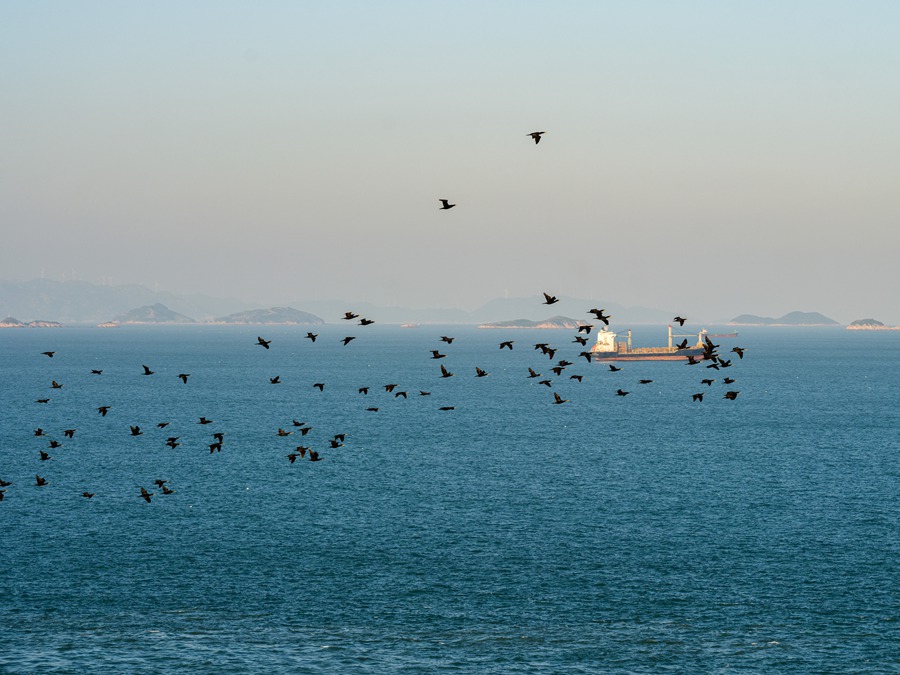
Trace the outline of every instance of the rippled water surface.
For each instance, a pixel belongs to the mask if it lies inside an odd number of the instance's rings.
[[[307,329],[216,327],[0,330],[0,479],[11,481],[0,507],[0,672],[32,672],[669,672],[900,673],[900,555],[900,334],[818,329],[754,329],[721,344],[747,346],[746,358],[723,372],[668,363],[626,363],[618,374],[580,359],[570,331],[491,331],[446,327],[323,326],[316,344],[303,338]],[[573,364],[557,379],[534,342],[552,342]],[[321,452],[324,462],[286,458],[301,443]],[[552,390],[526,377],[529,366],[554,380]],[[226,433],[221,453],[208,452],[214,431]],[[658,330],[644,328],[635,339],[653,345]],[[254,344],[259,333],[274,341],[268,351]],[[153,482],[159,477],[176,493],[164,496]],[[346,433],[344,446],[329,449],[328,440]],[[155,493],[149,505],[140,498],[140,485]],[[512,353],[496,345],[508,337],[516,340]],[[741,392],[735,402],[721,397],[730,387]],[[451,346],[437,342],[442,333],[458,337]],[[178,449],[163,445],[168,436],[180,436]],[[359,338],[344,348],[338,339],[353,333]],[[314,428],[301,437],[293,419]],[[553,390],[569,402],[554,406]],[[440,378],[439,362],[455,376]],[[475,365],[491,374],[475,379]],[[448,355],[432,361],[431,348]]]

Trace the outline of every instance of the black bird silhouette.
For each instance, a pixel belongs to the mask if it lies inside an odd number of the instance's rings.
[[[578,328],[578,333],[582,333],[583,331],[586,335],[590,334],[591,331],[593,327],[590,325],[579,325]]]
[[[148,376],[156,373],[155,372],[155,371],[150,370],[149,366],[143,365],[142,366],[144,371],[143,374]]]
[[[702,393],[694,393],[696,394],[692,394],[692,401],[698,401],[702,402],[704,394]]]
[[[443,358],[447,355],[441,353],[437,350],[431,350],[432,355],[433,353],[432,359],[438,359]]]
[[[314,427],[307,426],[305,427],[299,429],[299,430],[302,436],[308,435],[309,431]]]
[[[162,487],[161,485],[162,493],[165,495],[169,495],[173,494],[178,491],[171,489],[164,485]]]
[[[331,449],[335,449],[343,446],[343,444],[336,439],[333,439],[329,440],[329,445]]]
[[[374,412],[378,412],[380,408],[376,407],[369,407],[365,409],[367,410],[366,411]]]
[[[455,406],[442,406],[438,408],[440,409],[438,410],[445,411],[454,410],[455,408]]]
[[[577,335],[573,339],[572,343],[578,343],[582,346],[586,346],[587,342],[587,338],[581,337]]]
[[[561,404],[569,401],[567,400],[569,399],[562,399],[558,393],[554,391],[554,404]]]
[[[281,383],[280,378],[280,376],[274,376],[276,377],[269,378],[270,383],[273,384],[277,384]]]
[[[562,366],[556,366],[551,368],[551,370],[555,375],[560,376],[561,376],[562,372],[565,368]]]
[[[7,481],[0,479],[0,487],[7,487],[11,485],[12,485],[12,482],[11,481]]]
[[[218,441],[208,445],[209,449],[211,455],[215,452],[221,452],[222,447],[222,443]]]
[[[535,343],[534,348],[536,350],[540,350],[545,353],[546,353],[546,349],[550,347],[548,343]]]
[[[35,402],[40,404],[44,404],[49,403],[51,399],[49,398],[42,398],[40,399],[36,399]]]
[[[631,392],[625,391],[621,390],[623,389],[618,389],[616,393],[617,395],[622,397],[626,396]]]
[[[0,490],[0,502],[2,502],[6,491],[4,490]]]
[[[408,398],[408,395],[406,391],[399,391],[394,394],[395,398],[402,396],[404,399]]]
[[[513,348],[513,340],[508,340],[510,341],[504,341],[500,343],[499,347],[500,349],[507,348],[510,350],[514,349]]]
[[[97,408],[98,411],[101,416],[106,416],[110,408],[110,406],[102,406]]]
[[[536,372],[531,368],[530,367],[528,368],[529,374],[528,378],[537,378],[541,376],[541,374]]]
[[[51,456],[47,453],[41,449],[40,454],[40,459],[41,461],[45,461],[51,459]]]
[[[310,461],[321,461],[325,459],[321,457],[320,457],[318,452],[311,450],[309,450],[309,455]]]
[[[622,368],[614,366],[615,365],[609,364],[608,363],[608,367],[611,372],[617,372],[622,370]]]
[[[366,318],[362,318],[359,322],[359,325],[364,326],[370,325],[374,323],[374,320],[371,320]]]
[[[208,419],[203,416],[201,416],[198,422],[198,424],[204,425],[213,423],[213,421]]]
[[[534,140],[535,144],[539,143],[541,139],[541,136],[546,133],[545,131],[542,131],[538,132],[532,132],[526,135],[530,137]]]
[[[345,347],[350,342],[355,339],[357,339],[353,336],[349,336],[344,338],[343,338],[342,342]]]
[[[343,320],[351,320],[359,317],[359,315],[349,311],[344,314]]]
[[[700,383],[705,384],[710,387],[715,380],[713,379],[702,379]]]
[[[439,200],[442,204],[442,205],[439,210],[447,210],[452,208],[456,206],[456,204],[449,204],[449,200],[445,199],[439,199]]]
[[[678,322],[680,326],[683,326],[686,320],[685,318],[678,316],[677,316],[673,318],[673,322]]]
[[[743,358],[744,348],[738,347],[733,347],[731,351],[737,354],[741,360]]]
[[[297,452],[301,458],[305,457],[307,451],[311,449],[305,446],[297,446],[297,447],[294,452]]]
[[[93,493],[85,491],[81,493],[81,496],[88,499],[94,498],[92,497],[96,495]]]
[[[45,351],[41,353],[51,358],[52,358],[56,352],[52,351]]]
[[[292,465],[293,464],[294,464],[296,459],[300,456],[296,453],[291,453],[287,455],[287,457]]]
[[[688,346],[688,340],[684,339],[682,342],[676,345],[676,349],[678,350],[682,350],[687,348]]]
[[[552,383],[550,379],[546,379],[538,382],[538,384],[544,385],[548,387],[552,387]]]
[[[385,391],[389,393],[393,391],[398,385],[398,384],[393,383],[395,384],[390,384],[384,385],[384,387]]]
[[[639,380],[640,385],[641,384],[648,384],[653,382],[653,380],[651,379],[643,379]]]
[[[69,438],[73,438],[74,434],[77,429],[68,429],[63,432],[65,437]]]
[[[556,303],[560,300],[558,298],[547,293],[543,291],[543,295],[546,300],[541,304],[551,305]]]
[[[279,428],[276,433],[279,437],[283,437],[291,435],[294,432],[290,431],[287,431],[281,428]]]
[[[36,475],[36,486],[46,486],[48,483],[46,479],[38,475]]]
[[[256,345],[263,346],[266,350],[270,349],[269,344],[270,346],[271,340],[264,340],[262,337],[258,336]]]
[[[157,428],[166,428],[170,423],[166,421],[164,422],[160,422],[156,424]]]
[[[723,381],[726,384],[730,384],[735,382],[735,379],[726,377]]]
[[[453,376],[453,373],[449,372],[442,364],[441,366],[441,377],[444,378],[448,378]]]
[[[609,319],[613,317],[605,314],[605,309],[597,309],[595,308],[588,310],[588,313],[594,314],[597,320],[602,321],[605,325],[609,325]]]
[[[190,374],[183,373],[179,373],[177,377],[183,381],[186,385],[188,377],[190,377]]]
[[[456,339],[455,337],[441,336],[440,339],[443,342],[450,344]]]
[[[102,374],[103,371],[99,369],[91,369],[91,374],[99,375],[103,375]]]
[[[162,488],[165,484],[169,482],[168,480],[159,479],[155,479],[153,482],[160,488]]]
[[[476,367],[476,377],[484,377],[490,374],[478,367]]]
[[[551,348],[547,348],[543,349],[543,353],[548,356],[550,360],[554,360],[557,349]]]
[[[367,395],[369,390],[369,387],[361,387],[358,389],[358,393],[362,394]]]
[[[224,432],[217,432],[212,434],[212,436],[220,442],[220,443],[224,441]]]
[[[325,384],[323,383],[315,383],[314,382],[313,387],[318,389],[321,391],[323,391],[325,386]]]
[[[724,398],[726,398],[731,400],[735,400],[740,392],[736,391],[729,391],[725,393]]]
[[[170,439],[164,444],[173,449],[177,448],[180,444],[176,440]]]
[[[56,389],[61,389],[63,386],[64,385],[57,383],[54,379],[51,384],[51,388]]]
[[[143,435],[143,432],[141,431],[139,426],[133,425],[131,427],[130,425],[131,434],[132,436],[136,436]]]
[[[144,487],[140,487],[141,495],[140,495],[147,503],[151,503],[151,498],[156,493],[149,493]]]
[[[684,365],[697,365],[699,362],[694,355],[688,355],[687,357],[687,361]]]
[[[346,435],[347,434],[341,433],[333,435],[333,438],[338,441],[342,441],[341,442],[345,441]]]
[[[583,377],[582,375],[572,374],[574,375],[570,375],[570,379],[573,379],[579,382],[579,383],[583,381]]]
[[[42,428],[36,428],[34,432],[34,436],[38,437],[46,435],[46,434]]]
[[[311,340],[312,342],[316,342],[315,341],[318,336],[318,334],[313,334],[312,332],[308,332],[306,336],[306,338]]]
[[[62,447],[62,444],[55,440],[51,440],[49,443],[49,447],[52,449],[56,449],[57,448]]]
[[[430,396],[432,392],[428,391],[421,391],[420,389],[419,394],[421,396]]]

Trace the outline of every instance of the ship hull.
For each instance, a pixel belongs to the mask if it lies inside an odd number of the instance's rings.
[[[689,356],[702,357],[704,351],[700,348],[693,348],[671,351],[663,347],[661,350],[634,351],[616,352],[607,352],[597,351],[593,352],[594,360],[602,362],[615,361],[687,361]]]

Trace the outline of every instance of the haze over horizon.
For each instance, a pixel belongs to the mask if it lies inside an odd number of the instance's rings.
[[[895,185],[900,153],[900,5],[883,1],[851,4],[827,1],[744,5],[713,3],[455,3],[452,9],[425,3],[172,3],[135,4],[34,2],[0,5],[0,113],[4,122],[0,176],[0,278],[78,279],[229,297],[265,304],[343,298],[385,305],[474,309],[493,297],[590,297],[717,318],[744,312],[776,316],[795,310],[817,311],[845,322],[865,316],[900,324],[896,262],[900,208]],[[537,147],[526,134],[547,131]],[[458,206],[440,212],[440,197]]]

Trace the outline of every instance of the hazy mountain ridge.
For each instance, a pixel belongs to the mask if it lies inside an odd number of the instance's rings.
[[[749,314],[741,314],[730,321],[728,325],[763,325],[806,326],[836,326],[840,325],[838,322],[817,312],[810,312],[792,311],[778,318],[766,317]]]

